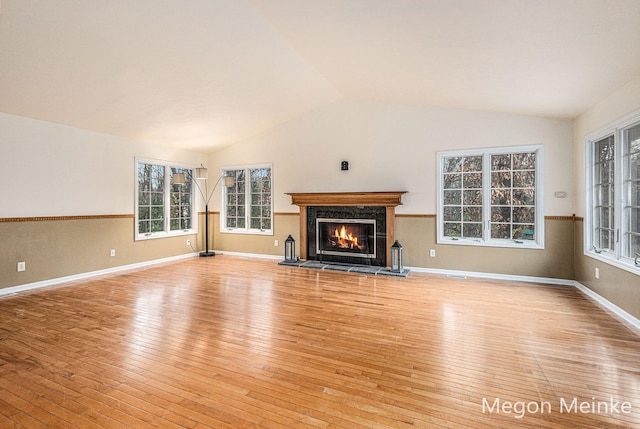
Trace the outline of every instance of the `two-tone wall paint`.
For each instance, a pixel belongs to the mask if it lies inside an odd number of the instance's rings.
[[[154,240],[134,241],[134,212],[135,156],[197,165],[208,162],[205,154],[180,150],[9,115],[0,114],[0,288],[36,282],[176,256],[193,252],[186,244],[187,237],[197,242],[199,238],[194,235]],[[26,271],[17,272],[17,262],[26,262]],[[116,256],[110,257],[110,249],[116,249]]]
[[[211,171],[216,172],[228,165],[273,162],[274,211],[281,215],[276,217],[276,231],[287,228],[295,238],[300,234],[297,220],[287,219],[284,226],[284,215],[298,212],[298,207],[291,204],[290,192],[408,191],[402,198],[403,204],[396,208],[396,236],[403,244],[407,265],[428,268],[502,273],[567,279],[573,277],[573,224],[572,134],[571,121],[443,108],[413,106],[361,100],[343,100],[316,110],[244,141],[211,154],[209,160]],[[546,231],[544,250],[533,250],[445,245],[436,245],[436,153],[441,150],[465,149],[543,144],[545,150],[543,199]],[[273,237],[243,236],[225,233],[217,229],[217,244],[227,250],[245,252],[258,248],[269,254],[281,250],[273,248]],[[565,191],[569,198],[554,198],[554,191]],[[343,159],[349,161],[349,171],[340,170]],[[429,257],[429,249],[436,249],[436,258]]]
[[[630,272],[599,261],[585,254],[584,247],[584,222],[578,221],[575,228],[574,250],[575,280],[592,290],[599,295],[637,318],[640,318],[640,270],[636,273]],[[582,220],[585,215],[585,138],[591,133],[604,128],[622,118],[640,109],[640,76],[608,97],[574,120],[574,142],[573,146],[575,170],[574,178],[576,191],[575,204],[575,212]],[[596,267],[599,271],[599,278],[594,277]]]
[[[373,101],[343,100],[309,112],[269,130],[208,155],[138,142],[18,117],[0,114],[0,193],[2,197],[0,231],[0,288],[192,253],[185,243],[186,238],[201,244],[203,234],[136,242],[133,237],[134,185],[134,160],[135,156],[208,166],[211,175],[217,175],[224,166],[270,162],[273,166],[274,210],[274,236],[258,236],[223,233],[219,227],[220,196],[214,195],[211,219],[213,248],[223,251],[278,256],[283,254],[283,240],[290,234],[299,240],[299,218],[287,192],[408,191],[396,212],[396,237],[405,245],[406,265],[431,269],[490,272],[500,274],[578,280],[636,317],[640,317],[637,276],[605,267],[599,283],[594,284],[590,275],[592,260],[583,255],[581,229],[583,173],[582,135],[638,107],[631,98],[640,99],[640,83],[634,83],[630,97],[620,93],[574,121],[445,108],[413,106]],[[545,249],[535,250],[440,245],[436,243],[436,153],[443,150],[539,144],[545,145],[544,180]],[[26,260],[27,272],[16,273],[16,262]],[[349,172],[340,171],[340,161],[349,160]],[[568,198],[554,198],[555,191],[565,191]],[[109,248],[117,248],[116,257],[109,257]],[[53,220],[32,220],[28,219],[51,216]],[[436,258],[429,257],[429,249],[436,249]]]

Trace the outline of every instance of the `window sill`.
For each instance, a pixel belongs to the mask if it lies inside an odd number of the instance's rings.
[[[166,232],[148,233],[139,234],[135,236],[135,241],[141,241],[165,238],[177,237],[189,235],[196,235],[199,231],[191,229],[189,230],[173,231],[169,233]]]
[[[634,261],[626,258],[622,260],[618,260],[609,254],[604,252],[599,254],[591,250],[587,250],[583,253],[587,256],[607,264],[626,271],[640,276],[640,266],[635,266]]]
[[[221,229],[220,232],[223,233],[231,234],[252,235],[259,235],[272,236],[274,235],[273,230],[249,230],[229,229]]]
[[[544,249],[544,245],[531,240],[520,240],[516,241],[512,240],[496,241],[491,241],[489,242],[480,240],[466,239],[439,238],[436,244],[469,246],[484,247],[506,248],[521,249],[531,249],[540,250]]]

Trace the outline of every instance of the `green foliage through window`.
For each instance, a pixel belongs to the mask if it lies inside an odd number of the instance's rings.
[[[447,242],[476,243],[508,242],[515,243],[530,242],[539,245],[542,241],[538,234],[541,216],[539,202],[537,177],[541,153],[541,147],[528,147],[469,151],[439,155],[440,186],[439,211],[439,238]]]
[[[136,217],[137,232],[136,237],[147,237],[156,236],[161,233],[166,233],[182,231],[191,231],[193,227],[192,192],[191,170],[178,167],[173,167],[166,163],[137,161],[137,184]],[[184,173],[187,179],[184,184],[173,184],[173,178],[175,173]]]
[[[228,231],[239,231],[263,233],[268,233],[273,230],[272,199],[272,184],[271,167],[264,167],[249,167],[225,170],[225,174],[234,177],[235,181],[234,186],[225,190],[223,202],[224,228]]]

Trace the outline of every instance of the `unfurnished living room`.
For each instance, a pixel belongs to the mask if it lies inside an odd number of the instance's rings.
[[[640,428],[640,0],[0,0],[0,428]]]

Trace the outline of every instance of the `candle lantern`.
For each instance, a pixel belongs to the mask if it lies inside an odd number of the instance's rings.
[[[390,267],[390,272],[401,273],[403,270],[403,247],[396,239],[394,243],[389,250],[391,251],[390,258],[391,262]]]
[[[296,260],[295,241],[291,235],[289,235],[285,241],[284,251],[285,253],[284,258],[286,262],[295,262]]]

